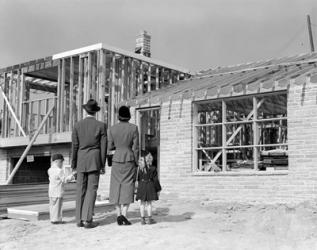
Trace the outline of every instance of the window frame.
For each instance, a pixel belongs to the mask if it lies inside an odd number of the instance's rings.
[[[286,104],[287,106],[288,95],[287,91],[279,91],[264,93],[240,96],[205,100],[192,102],[193,116],[192,122],[193,136],[193,145],[192,150],[193,156],[192,173],[205,174],[213,174],[213,172],[203,171],[199,171],[198,160],[198,150],[219,150],[217,154],[222,155],[222,166],[221,171],[216,174],[233,173],[233,172],[227,170],[227,151],[237,148],[253,148],[253,168],[249,170],[256,173],[259,173],[259,148],[268,147],[286,147],[288,152],[288,139],[286,143],[260,144],[259,138],[258,127],[259,124],[267,121],[279,121],[286,120],[287,124],[287,132],[288,130],[288,115],[286,111],[286,116],[270,118],[258,119],[258,106],[260,102],[264,102],[266,97],[283,94],[286,95]],[[235,124],[245,124],[247,123],[252,124],[253,141],[253,145],[227,146],[227,132],[226,125]],[[227,121],[227,107],[226,102],[229,101],[242,99],[248,97],[252,97],[253,107],[251,113],[253,113],[249,119],[244,121]],[[211,126],[219,126],[220,124],[222,128],[222,145],[217,147],[206,147],[198,148],[198,135],[197,128]],[[198,104],[209,103],[212,102],[221,102],[222,111],[222,121],[220,122],[208,124],[198,124]],[[280,170],[285,173],[288,169],[288,166],[285,170]],[[237,173],[242,173],[246,171],[239,171]],[[269,171],[261,171],[266,173]],[[258,100],[262,97],[262,100]],[[278,172],[276,169],[274,172]]]

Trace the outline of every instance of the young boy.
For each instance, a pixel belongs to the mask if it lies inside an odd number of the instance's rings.
[[[49,180],[49,193],[50,215],[50,220],[52,224],[61,224],[63,223],[62,218],[62,206],[63,202],[64,184],[74,179],[74,175],[66,176],[63,170],[63,163],[64,159],[62,155],[60,154],[54,154],[51,159],[52,161],[51,166],[48,170]]]

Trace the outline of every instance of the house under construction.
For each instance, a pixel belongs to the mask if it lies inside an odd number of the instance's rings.
[[[101,108],[97,119],[105,122],[109,125],[116,123],[118,106],[121,102],[161,88],[190,77],[189,71],[180,67],[175,66],[150,58],[150,36],[144,31],[138,38],[135,53],[130,52],[106,45],[101,43],[57,54],[51,56],[4,68],[0,70],[1,88],[0,92],[3,98],[3,107],[0,146],[0,184],[31,183],[48,182],[46,171],[50,164],[50,156],[55,152],[63,152],[67,164],[71,153],[70,148],[72,127],[78,121],[83,118],[84,114],[81,107],[88,99],[93,98],[97,100]]]

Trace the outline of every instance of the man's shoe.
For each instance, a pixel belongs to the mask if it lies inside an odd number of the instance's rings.
[[[77,227],[84,227],[84,223],[81,221],[77,223]]]
[[[99,224],[100,223],[94,222],[88,222],[84,223],[84,228],[89,229],[97,227]]]

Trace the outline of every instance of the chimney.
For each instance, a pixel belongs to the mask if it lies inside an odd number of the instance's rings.
[[[151,57],[150,46],[151,36],[145,31],[141,31],[139,35],[136,40],[136,44],[135,53],[145,55],[143,56]]]

